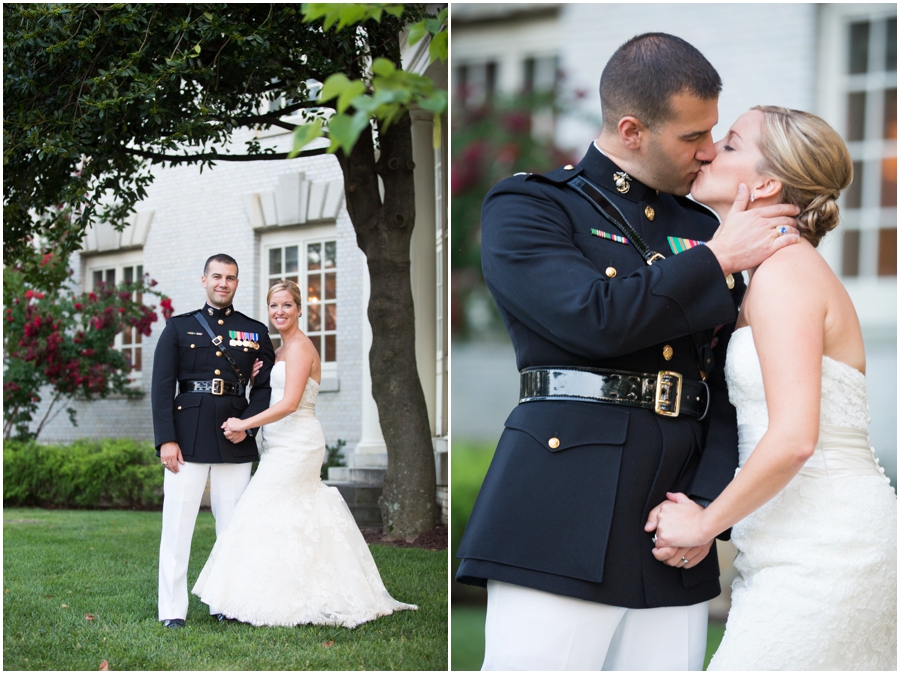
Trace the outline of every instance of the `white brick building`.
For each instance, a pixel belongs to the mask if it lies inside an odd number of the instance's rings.
[[[453,4],[452,47],[453,85],[457,100],[464,92],[475,104],[495,94],[517,92],[527,87],[556,86],[564,92],[585,91],[578,108],[554,122],[557,143],[579,159],[599,130],[600,108],[598,85],[603,67],[617,47],[638,33],[664,32],[680,36],[698,48],[720,72],[724,86],[719,102],[719,123],[713,133],[718,140],[738,116],[756,104],[773,104],[810,111],[820,115],[842,133],[854,159],[857,179],[841,198],[843,225],[823,242],[820,252],[840,275],[852,297],[862,324],[867,351],[872,443],[896,485],[897,325],[896,34],[897,4],[633,4],[477,4]],[[454,413],[454,435],[466,436],[465,419]],[[454,385],[454,400],[466,401],[465,379]],[[498,437],[508,407],[495,412]],[[481,389],[482,399],[505,396]]]
[[[371,332],[366,315],[369,287],[365,256],[360,249],[344,201],[342,172],[334,155],[276,161],[220,162],[211,170],[185,165],[154,169],[155,178],[131,223],[121,234],[104,225],[88,232],[83,250],[71,260],[79,285],[89,291],[97,281],[120,281],[146,272],[160,284],[156,287],[171,297],[176,315],[200,307],[206,299],[200,280],[206,258],[219,252],[231,255],[238,261],[240,283],[234,303],[237,310],[267,323],[265,296],[271,278],[291,278],[307,289],[300,326],[318,345],[323,362],[323,379],[317,410],[329,445],[343,439],[350,466],[379,467],[386,465],[386,452],[371,391],[368,358]],[[444,140],[434,148],[432,113],[412,111],[416,193],[416,219],[411,250],[417,341],[416,358],[429,412],[438,471],[439,496],[446,521],[447,379],[448,356],[445,313],[447,216],[445,200],[446,118],[443,122]],[[134,400],[118,399],[76,403],[78,427],[72,427],[65,414],[59,415],[41,432],[41,442],[66,442],[78,438],[129,437],[148,441],[154,438],[149,397]],[[138,344],[139,335],[120,337],[116,347],[128,350],[135,366],[135,386],[149,395],[154,347],[164,323],[154,323],[152,335]],[[428,66],[426,39],[404,53],[404,67],[430,76],[441,89],[447,86],[446,67],[438,61]],[[235,137],[234,153],[243,153],[243,141],[256,135],[264,145],[282,153],[292,148],[292,134],[276,128],[262,132],[246,129]]]

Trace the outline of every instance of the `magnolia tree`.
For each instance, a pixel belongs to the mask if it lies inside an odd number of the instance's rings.
[[[4,263],[15,264],[36,234],[56,246],[60,256],[76,250],[88,225],[102,220],[121,227],[154,178],[150,164],[196,164],[208,169],[223,161],[281,161],[288,157],[333,153],[343,172],[347,210],[366,258],[371,282],[368,316],[373,331],[370,357],[374,396],[388,453],[382,509],[387,534],[410,538],[433,527],[435,520],[435,468],[427,406],[416,367],[414,313],[410,277],[410,244],[415,217],[415,191],[410,109],[433,111],[437,129],[448,99],[427,76],[402,69],[401,44],[427,40],[430,59],[444,62],[447,52],[446,10],[430,15],[423,4],[231,4],[227,3],[9,4],[4,4]],[[235,150],[234,132],[245,127],[289,129],[295,133],[293,152],[279,153],[254,140]],[[56,217],[58,204],[66,204],[77,218]],[[322,135],[330,142],[309,144]]]
[[[70,406],[71,400],[104,398],[115,392],[129,397],[142,395],[129,386],[132,365],[122,352],[113,348],[117,334],[128,331],[130,336],[150,335],[152,324],[158,320],[156,306],[143,304],[146,296],[160,298],[159,307],[165,319],[172,315],[171,300],[152,288],[156,283],[146,277],[114,286],[103,285],[90,292],[75,292],[60,283],[68,274],[65,261],[50,251],[27,256],[15,266],[4,269],[4,381],[3,388],[4,438],[37,438],[48,422],[65,408],[72,423],[76,425],[76,410]],[[45,397],[49,397],[39,419],[37,414]]]

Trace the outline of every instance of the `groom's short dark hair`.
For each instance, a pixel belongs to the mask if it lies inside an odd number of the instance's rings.
[[[683,39],[663,33],[646,33],[633,38],[618,48],[605,67],[600,80],[600,91],[603,125],[608,131],[615,131],[620,119],[626,116],[634,116],[650,130],[667,121],[672,117],[670,99],[674,94],[687,93],[704,100],[717,98],[722,88],[721,78],[711,64],[698,50]]]
[[[217,254],[208,258],[204,266],[204,270],[203,275],[206,276],[208,272],[208,267],[211,262],[216,262],[229,265],[232,265],[236,267],[236,276],[238,272],[238,264],[234,258],[226,254]]]

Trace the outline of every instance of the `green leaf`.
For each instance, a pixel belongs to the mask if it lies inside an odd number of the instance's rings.
[[[335,73],[326,79],[319,97],[319,102],[326,102],[336,97],[338,98],[337,109],[337,113],[343,113],[353,102],[357,98],[366,92],[366,85],[360,80],[351,80],[342,73]]]
[[[323,135],[323,123],[321,119],[315,119],[312,123],[299,126],[294,130],[294,140],[293,147],[287,158],[292,158],[298,155],[303,148],[311,142]]]
[[[379,75],[384,77],[388,77],[396,71],[394,64],[387,58],[379,57],[372,64],[372,71],[375,75]]]
[[[414,45],[429,33],[426,29],[424,21],[420,21],[409,28],[408,41],[410,45]]]
[[[331,141],[329,152],[334,152],[342,148],[346,154],[350,155],[362,131],[369,123],[368,115],[357,113],[353,117],[343,114],[336,114],[328,121],[328,130]]]
[[[435,35],[429,46],[429,54],[430,62],[440,59],[441,63],[445,63],[448,56],[448,34],[446,30]]]

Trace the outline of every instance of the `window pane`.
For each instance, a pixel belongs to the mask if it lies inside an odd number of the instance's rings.
[[[307,332],[321,332],[321,324],[320,305],[315,304],[308,306],[308,320],[307,322],[308,328]]]
[[[325,338],[326,353],[325,362],[336,362],[336,335],[326,335]]]
[[[864,139],[865,123],[866,97],[866,92],[852,92],[848,96],[847,131],[847,141],[858,141]]]
[[[881,207],[896,207],[897,203],[897,157],[883,159],[881,163]]]
[[[325,304],[325,330],[329,331],[336,330],[337,310],[336,304]]]
[[[325,268],[331,268],[336,267],[336,250],[337,248],[336,241],[325,242]]]
[[[869,33],[870,25],[868,21],[850,24],[849,74],[857,74],[867,72],[868,62],[869,40]]]
[[[134,331],[135,337],[135,343],[139,345],[140,344],[142,343],[142,334],[136,330]]]
[[[309,337],[316,349],[321,359],[321,335],[311,335]]]
[[[299,268],[298,255],[298,246],[289,246],[285,248],[285,274],[297,273]]]
[[[280,282],[280,279],[278,278],[273,278],[269,280],[269,288],[277,283]]]
[[[142,265],[138,265],[136,275],[138,279],[142,278],[143,276],[143,269]]]
[[[845,277],[855,277],[859,275],[860,230],[844,230],[843,235],[843,246],[842,275]]]
[[[860,160],[853,162],[853,178],[852,182],[846,191],[845,207],[849,209],[861,208],[861,194],[863,179],[863,164]]]
[[[307,270],[316,270],[321,269],[321,244],[318,243],[314,244],[309,244],[307,247]]]
[[[103,281],[102,271],[93,271],[93,288],[95,289],[101,285]]]
[[[897,88],[884,90],[884,126],[883,137],[886,139],[897,139]]]
[[[269,269],[268,274],[271,275],[282,274],[282,267],[281,248],[273,248],[269,250]],[[270,284],[274,283],[274,279]]]
[[[894,17],[887,20],[886,36],[887,42],[885,61],[885,69],[888,71],[896,71],[897,67],[897,19]]]
[[[114,286],[116,283],[116,269],[110,269],[106,271],[106,275],[105,282],[109,285]]]
[[[325,300],[332,300],[336,299],[336,273],[331,273],[325,274]]]
[[[897,228],[879,229],[878,256],[878,276],[897,276]]]
[[[321,276],[318,274],[308,275],[307,301],[316,302],[321,300]]]
[[[124,267],[123,270],[124,281],[130,283],[134,281],[134,275],[133,277],[134,267]]]
[[[291,281],[298,284],[299,286],[298,276],[294,275],[295,276],[289,276],[285,278],[285,280],[290,281]]]
[[[134,363],[133,370],[138,372],[142,371],[142,349],[136,348],[134,351]]]
[[[130,345],[132,342],[132,334],[134,330],[133,328],[126,328],[122,333],[122,341],[123,345]]]

